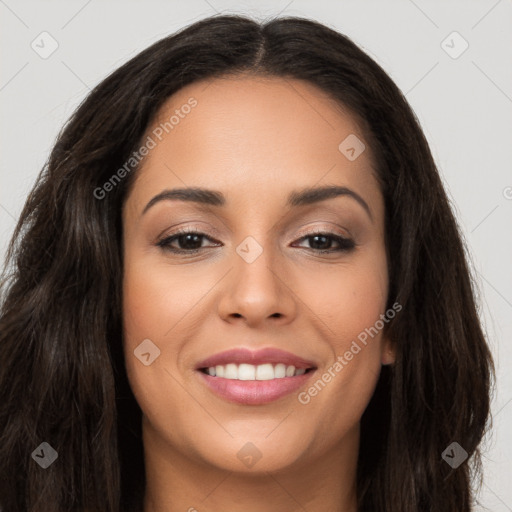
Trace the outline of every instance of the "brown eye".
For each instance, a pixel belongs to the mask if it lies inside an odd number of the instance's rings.
[[[356,246],[353,240],[340,236],[334,233],[326,233],[320,232],[318,233],[311,233],[301,238],[300,240],[308,240],[310,245],[311,250],[322,253],[341,252],[347,252],[351,250]],[[333,244],[337,244],[337,247],[332,248]]]
[[[176,253],[182,253],[193,254],[198,252],[203,248],[202,243],[204,239],[213,240],[209,237],[206,234],[194,231],[188,231],[184,230],[164,238],[158,241],[156,245],[162,248],[162,249]]]

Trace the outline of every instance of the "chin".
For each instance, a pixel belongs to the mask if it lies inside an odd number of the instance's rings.
[[[280,472],[297,465],[304,456],[311,443],[305,440],[304,433],[299,430],[298,426],[292,431],[287,430],[279,433],[275,432],[269,434],[273,429],[258,429],[256,425],[247,426],[245,435],[223,436],[219,439],[210,437],[207,445],[196,446],[197,453],[208,464],[226,471],[255,474],[269,472]],[[278,425],[277,421],[273,428]]]

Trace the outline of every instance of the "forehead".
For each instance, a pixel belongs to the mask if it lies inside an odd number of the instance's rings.
[[[223,78],[193,83],[177,92],[162,107],[145,134],[155,142],[138,173],[134,188],[145,197],[164,188],[194,186],[223,190],[227,198],[241,196],[247,201],[252,197],[256,201],[287,190],[326,184],[339,184],[365,191],[369,202],[379,201],[372,152],[355,117],[320,89],[306,82],[292,79],[247,76]],[[354,161],[343,152],[343,140],[352,141],[354,136],[367,146]]]

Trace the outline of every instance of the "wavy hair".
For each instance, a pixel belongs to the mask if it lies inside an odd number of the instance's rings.
[[[279,18],[261,23],[239,15],[218,15],[198,22],[150,46],[109,75],[93,89],[64,126],[26,202],[8,250],[3,277],[0,316],[0,504],[8,512],[141,511],[145,482],[140,410],[128,385],[122,350],[122,206],[138,169],[134,169],[101,199],[95,194],[132,155],[163,103],[178,90],[196,81],[246,74],[304,80],[326,93],[358,120],[375,157],[379,185],[385,201],[385,232],[390,281],[387,308],[397,301],[404,308],[386,328],[397,349],[396,363],[383,369],[374,394],[362,418],[357,478],[359,510],[377,512],[470,512],[475,476],[481,476],[479,445],[489,425],[489,403],[494,369],[476,305],[477,290],[468,263],[468,253],[424,134],[403,94],[379,65],[347,37],[319,23],[302,18]],[[455,440],[470,457],[455,470],[443,460],[442,452]],[[45,441],[58,453],[57,461],[44,470],[33,459],[33,451]]]

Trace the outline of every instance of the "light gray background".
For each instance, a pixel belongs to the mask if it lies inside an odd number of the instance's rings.
[[[481,496],[481,510],[487,508],[493,512],[512,511],[512,489],[510,485],[512,470],[512,372],[508,371],[512,362],[512,273],[510,269],[512,250],[512,6],[511,0],[449,1],[406,0],[394,1],[275,0],[238,2],[225,0],[155,1],[28,1],[0,0],[1,73],[0,78],[1,139],[0,168],[0,255],[4,255],[7,244],[26,197],[64,122],[90,89],[117,67],[154,42],[192,22],[217,12],[238,12],[261,18],[271,15],[294,15],[312,18],[327,24],[352,38],[384,68],[406,95],[424,129],[470,249],[480,290],[481,314],[497,364],[497,391],[493,402],[494,430],[485,443],[485,482]],[[30,46],[42,31],[48,31],[60,46],[48,59],[42,59]],[[456,30],[470,45],[460,57],[453,59],[442,49],[441,42]],[[448,43],[460,49],[458,41]]]

